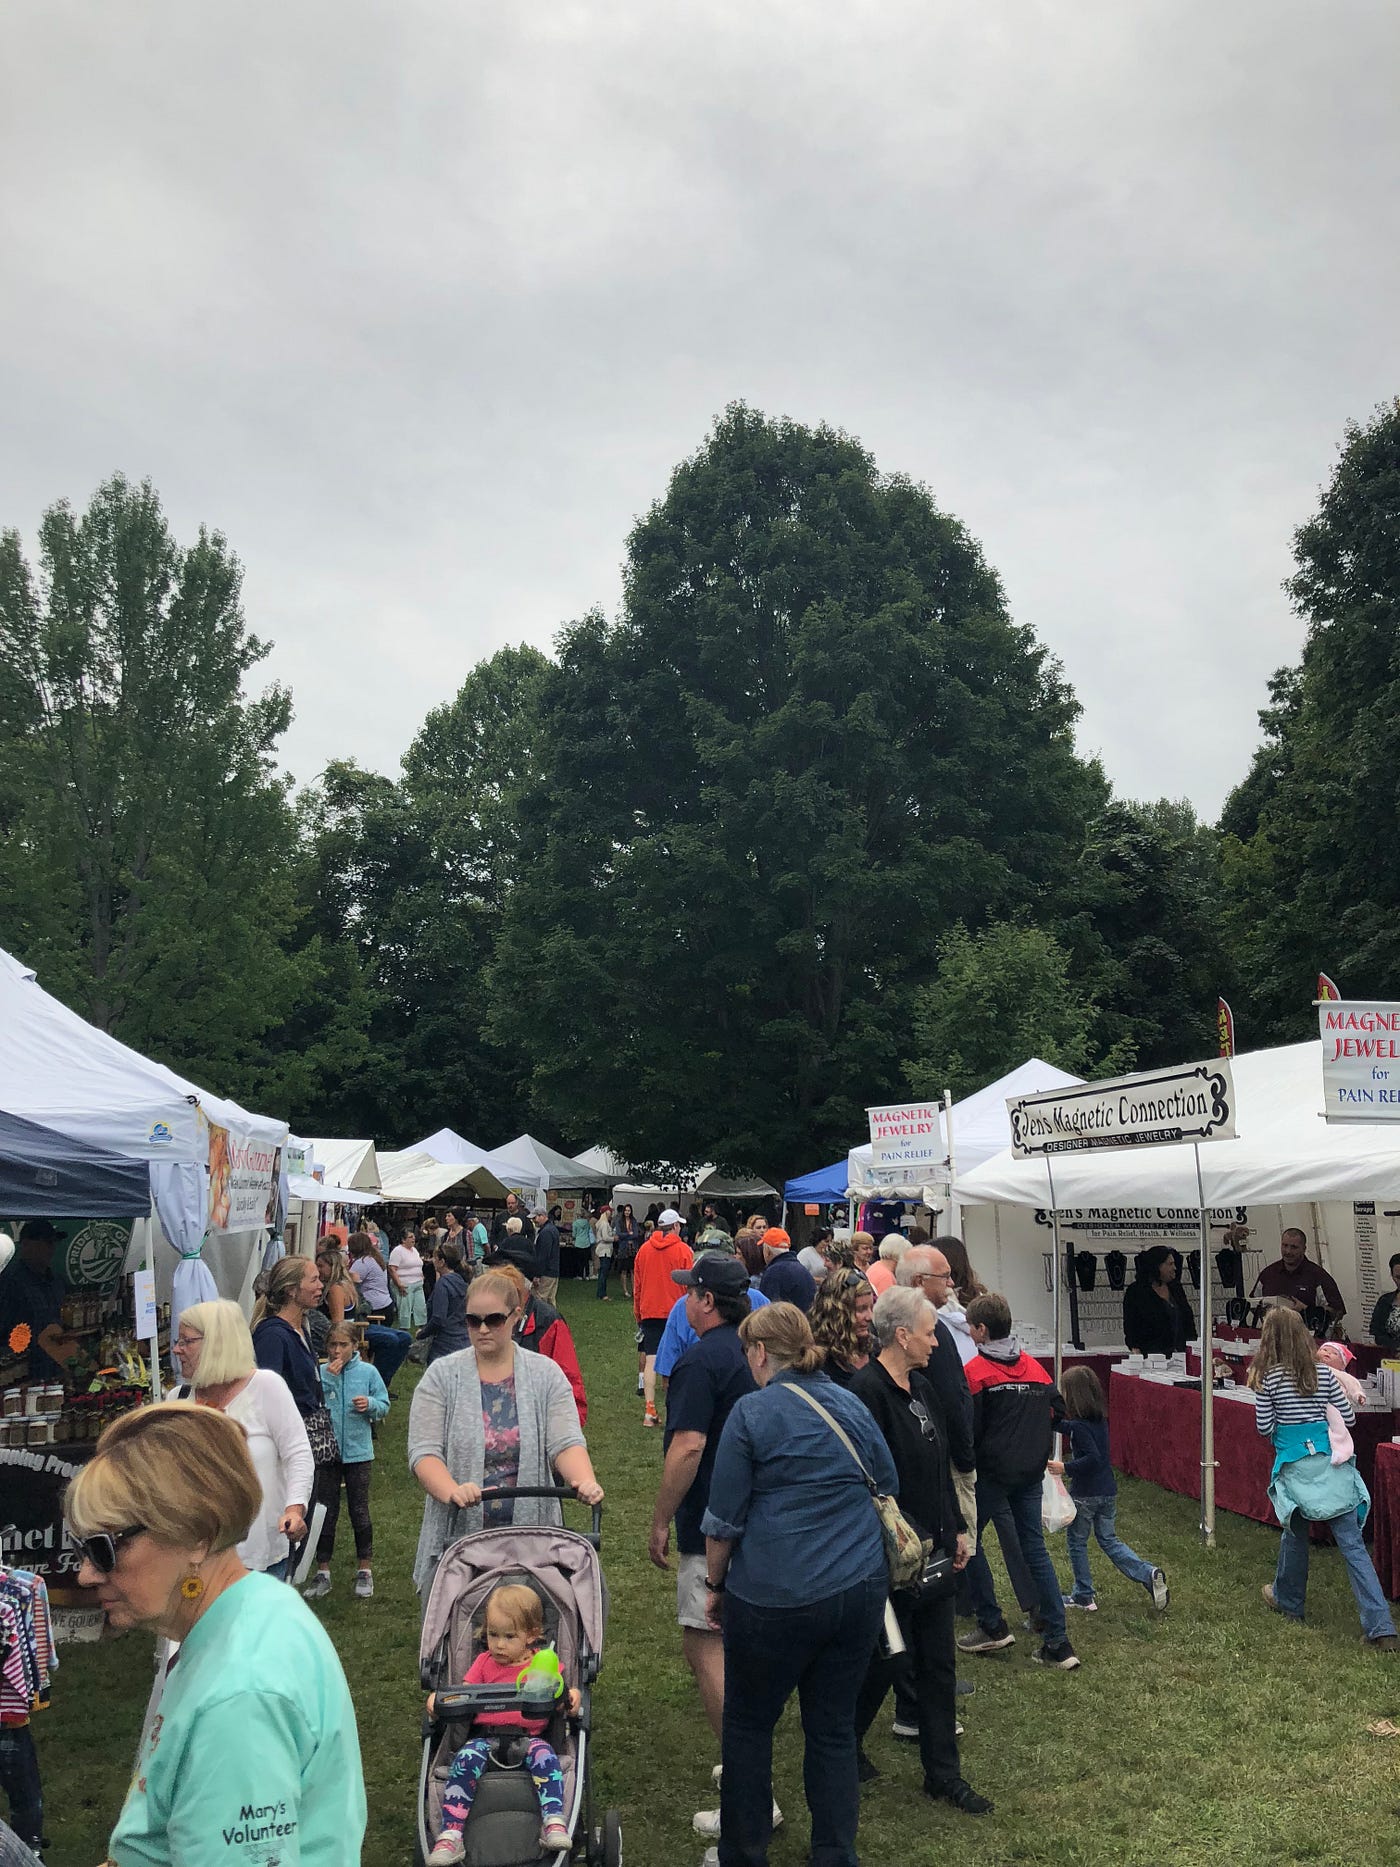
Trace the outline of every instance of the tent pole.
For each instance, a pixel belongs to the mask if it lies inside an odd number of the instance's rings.
[[[953,1103],[950,1091],[945,1087],[943,1101],[944,1136],[947,1147],[948,1188],[947,1193],[948,1215],[948,1231],[961,1238],[961,1229],[953,1189],[957,1175],[955,1147],[953,1133]]]
[[[1051,1209],[1052,1239],[1052,1271],[1054,1344],[1054,1385],[1059,1389],[1063,1372],[1062,1307],[1061,1279],[1062,1275],[1059,1225],[1051,1161],[1051,1156],[1047,1153],[1045,1157]]]
[[[158,1403],[162,1397],[162,1374],[160,1361],[159,1324],[159,1308],[157,1304],[157,1328],[155,1340],[149,1344],[149,1365],[152,1401]],[[145,1231],[143,1261],[143,1269],[154,1277],[153,1229],[148,1215],[144,1221]],[[169,1352],[173,1353],[173,1344]]]
[[[1202,1407],[1201,1422],[1201,1508],[1200,1531],[1203,1544],[1208,1549],[1215,1549],[1215,1472],[1213,1406],[1213,1334],[1208,1250],[1209,1244],[1209,1224],[1204,1195],[1199,1143],[1193,1147],[1198,1188],[1201,1277],[1200,1289],[1200,1349]]]

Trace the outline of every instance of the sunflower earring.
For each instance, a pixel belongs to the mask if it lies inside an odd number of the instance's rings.
[[[180,1586],[180,1591],[184,1599],[191,1601],[197,1600],[202,1596],[205,1586],[202,1578],[196,1570],[192,1568],[190,1572],[183,1580]]]

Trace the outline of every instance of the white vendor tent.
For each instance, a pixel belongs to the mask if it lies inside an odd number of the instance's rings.
[[[1236,1137],[1200,1146],[1202,1187],[1208,1207],[1400,1197],[1400,1124],[1323,1121],[1321,1040],[1236,1055],[1231,1062],[1237,1103]],[[1068,1153],[1054,1157],[1056,1203],[1061,1207],[1154,1206],[1198,1208],[1194,1150],[1189,1144]],[[955,1191],[961,1200],[1043,1207],[1049,1202],[1044,1160],[1014,1160],[1008,1148],[971,1172],[960,1171]]]
[[[303,1143],[309,1151],[311,1161],[323,1181],[344,1188],[375,1192],[380,1186],[380,1177],[378,1159],[373,1141],[365,1139],[309,1138]]]
[[[607,1188],[610,1184],[607,1174],[566,1155],[525,1133],[493,1151],[493,1158],[523,1175],[526,1181],[542,1189],[595,1190]]]
[[[924,1168],[877,1168],[873,1162],[873,1148],[868,1142],[851,1150],[848,1159],[849,1196],[854,1200],[882,1199],[920,1201],[933,1207],[947,1200],[948,1177],[947,1162],[950,1152],[958,1174],[958,1198],[966,1172],[1009,1148],[1011,1136],[1007,1102],[1011,1098],[1075,1085],[1083,1080],[1037,1058],[1032,1058],[1004,1076],[952,1105],[952,1146],[950,1151],[944,1110],[939,1110],[940,1136],[944,1162]]]
[[[0,950],[0,1103],[7,1111],[120,1154],[149,1161],[157,1237],[164,1237],[180,1256],[172,1277],[172,1324],[190,1303],[220,1295],[219,1283],[200,1257],[210,1229],[210,1130],[224,1130],[220,1146],[227,1173],[220,1185],[227,1190],[241,1157],[271,1155],[287,1143],[287,1122],[255,1114],[199,1087],[87,1023],[39,986],[35,972]],[[247,1230],[220,1230],[213,1255],[219,1259],[220,1281],[240,1295],[264,1228],[262,1210]],[[268,1160],[267,1187],[271,1190],[272,1166]]]
[[[542,1190],[544,1182],[537,1169],[528,1162],[507,1157],[507,1150],[492,1150],[477,1145],[450,1128],[442,1128],[401,1152],[427,1154],[437,1161],[446,1164],[458,1163],[476,1168],[485,1166],[509,1188],[533,1198]]]
[[[510,1189],[496,1171],[482,1162],[442,1161],[423,1150],[406,1150],[399,1152],[383,1152],[378,1156],[383,1200],[387,1202],[414,1204],[437,1199],[447,1192],[460,1187],[478,1198],[503,1200]]]

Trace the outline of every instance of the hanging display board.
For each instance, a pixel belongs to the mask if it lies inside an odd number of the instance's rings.
[[[1317,1002],[1322,1050],[1324,1113],[1328,1122],[1400,1120],[1400,1002],[1323,999]]]
[[[1231,1138],[1235,1132],[1235,1101],[1230,1062],[1223,1058],[1210,1062],[1008,1099],[1013,1154],[1019,1159],[1099,1149],[1179,1144]]]
[[[942,1138],[939,1103],[926,1101],[873,1107],[867,1110],[874,1169],[879,1170],[925,1168],[945,1163],[947,1151]]]

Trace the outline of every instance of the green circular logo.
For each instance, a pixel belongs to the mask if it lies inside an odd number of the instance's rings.
[[[109,1219],[87,1221],[67,1240],[62,1263],[63,1278],[69,1287],[109,1287],[120,1279],[125,1264],[131,1233],[131,1224]]]

